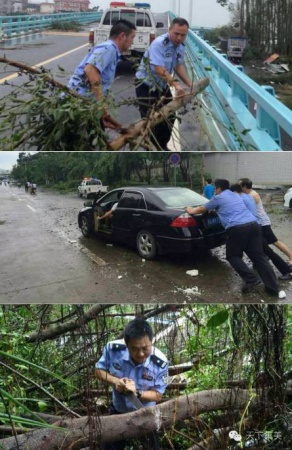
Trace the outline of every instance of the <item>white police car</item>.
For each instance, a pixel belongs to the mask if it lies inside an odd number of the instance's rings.
[[[133,3],[123,2],[111,2],[109,8],[105,9],[101,18],[98,28],[94,29],[95,28],[90,29],[89,40],[89,49],[97,44],[105,41],[109,38],[110,30],[115,22],[121,19],[125,19],[133,23],[136,27],[136,34],[131,48],[126,52],[122,52],[122,58],[126,60],[128,56],[141,58],[151,43],[157,36],[157,28],[161,28],[165,25],[161,22],[156,23],[153,15],[151,11],[151,5],[148,3],[143,3],[137,2]]]

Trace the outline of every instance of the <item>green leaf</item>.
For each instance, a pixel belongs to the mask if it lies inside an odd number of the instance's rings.
[[[208,321],[206,325],[207,327],[212,328],[218,327],[228,320],[229,314],[227,310],[225,309],[224,309],[213,315]]]
[[[39,401],[38,402],[39,411],[42,412],[46,409],[47,405],[46,402],[45,402],[41,400]]]

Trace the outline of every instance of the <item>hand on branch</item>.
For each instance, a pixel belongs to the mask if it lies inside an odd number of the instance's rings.
[[[176,97],[185,95],[186,93],[186,92],[183,88],[179,82],[175,82],[175,80],[172,84],[173,88],[174,87],[176,91]]]
[[[105,128],[109,128],[117,130],[122,129],[122,125],[118,122],[106,111],[102,116],[102,121]]]

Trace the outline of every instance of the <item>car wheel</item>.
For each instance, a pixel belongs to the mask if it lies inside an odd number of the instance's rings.
[[[138,252],[141,257],[146,259],[149,260],[154,259],[157,253],[157,248],[154,236],[148,231],[146,230],[140,230],[137,235],[136,243]]]
[[[86,216],[82,216],[81,218],[80,225],[81,231],[84,237],[90,237],[92,234],[92,224]]]

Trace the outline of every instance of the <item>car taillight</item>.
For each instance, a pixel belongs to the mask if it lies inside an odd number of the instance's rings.
[[[94,45],[94,30],[92,29],[90,29],[89,34],[89,45],[92,46]]]
[[[154,33],[150,33],[149,45],[150,44],[155,40],[155,34]]]
[[[194,217],[189,215],[190,214],[184,213],[186,214],[183,214],[174,219],[170,225],[170,226],[175,227],[187,227],[196,226],[198,225]]]

